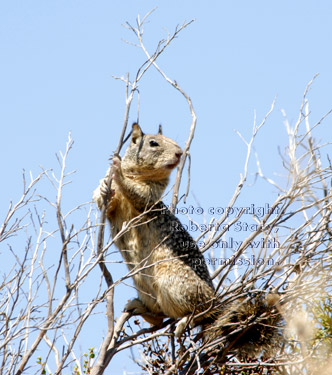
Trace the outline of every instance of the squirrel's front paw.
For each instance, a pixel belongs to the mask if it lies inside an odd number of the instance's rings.
[[[115,193],[115,190],[113,189],[109,189],[108,182],[108,176],[101,181],[100,188],[100,194],[103,199],[106,199],[109,191],[110,195],[109,198],[113,197]]]
[[[105,201],[109,191],[108,182],[110,172],[110,168],[106,175],[100,182],[99,186],[94,190],[93,195],[93,199],[97,204],[99,209],[100,208],[101,208]],[[109,199],[113,197],[115,194],[115,190],[110,188]]]

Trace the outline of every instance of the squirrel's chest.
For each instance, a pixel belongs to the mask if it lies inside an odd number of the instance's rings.
[[[160,243],[159,235],[154,225],[151,224],[146,216],[140,216],[129,207],[126,205],[120,205],[114,216],[110,217],[111,231],[112,237],[115,241],[115,244],[120,251],[129,268],[132,268],[140,264],[143,266],[154,262],[158,252],[158,243]]]
[[[143,265],[151,263],[153,257],[154,243],[149,235],[147,231],[141,229],[132,228],[115,240],[115,243],[118,249],[120,250],[123,257],[129,268],[131,268],[141,263],[142,267]]]

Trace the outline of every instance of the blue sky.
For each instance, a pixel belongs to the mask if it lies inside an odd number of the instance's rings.
[[[105,172],[108,158],[116,148],[123,121],[125,103],[124,84],[111,78],[129,73],[133,78],[137,69],[146,59],[141,50],[123,41],[135,42],[134,35],[122,26],[126,21],[134,25],[138,13],[142,15],[157,7],[149,19],[144,35],[147,48],[152,51],[157,42],[185,21],[195,19],[194,23],[184,30],[160,58],[159,65],[171,79],[175,79],[191,98],[198,117],[197,130],[191,151],[192,163],[190,202],[198,203],[203,207],[226,205],[239,179],[246,151],[243,143],[233,130],[238,129],[246,138],[250,137],[255,109],[258,122],[262,119],[277,95],[275,110],[254,144],[264,171],[271,176],[283,173],[277,147],[283,148],[287,141],[280,109],[285,109],[290,123],[295,124],[305,85],[318,73],[309,95],[312,124],[332,108],[332,54],[331,50],[332,28],[332,3],[328,1],[196,1],[73,1],[15,0],[0,3],[0,126],[1,130],[0,145],[2,185],[1,219],[11,200],[16,201],[22,190],[21,169],[37,174],[42,166],[47,169],[56,167],[55,153],[63,149],[70,131],[75,142],[69,161],[69,169],[77,170],[66,196],[66,203],[71,207],[91,199],[92,192]],[[175,139],[183,148],[191,120],[185,100],[162,79],[159,74],[151,69],[140,84],[140,123],[145,132],[156,132],[159,123],[163,124],[164,134]],[[269,186],[259,183],[250,187],[240,204],[271,202],[276,192]],[[331,141],[331,117],[313,135],[326,142]],[[123,363],[126,354],[121,354],[113,366],[114,371],[133,368],[129,362]],[[130,116],[130,123],[137,119],[134,106]],[[255,173],[255,165],[253,161],[250,172]],[[130,288],[128,298],[135,296]],[[120,301],[118,311],[124,305]],[[255,179],[250,175],[249,183]]]

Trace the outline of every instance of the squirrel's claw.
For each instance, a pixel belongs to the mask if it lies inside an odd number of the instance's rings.
[[[113,197],[115,194],[115,190],[113,189],[109,189],[108,184],[108,177],[103,179],[100,185],[100,194],[103,199],[105,199],[108,194],[109,190],[110,191],[110,195],[109,198]]]

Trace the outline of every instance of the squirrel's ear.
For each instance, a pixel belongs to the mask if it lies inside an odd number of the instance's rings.
[[[137,123],[133,123],[132,128],[132,142],[136,144],[137,142],[144,134],[141,129],[139,125]]]
[[[162,135],[162,125],[161,124],[159,125],[158,134],[161,135]]]

